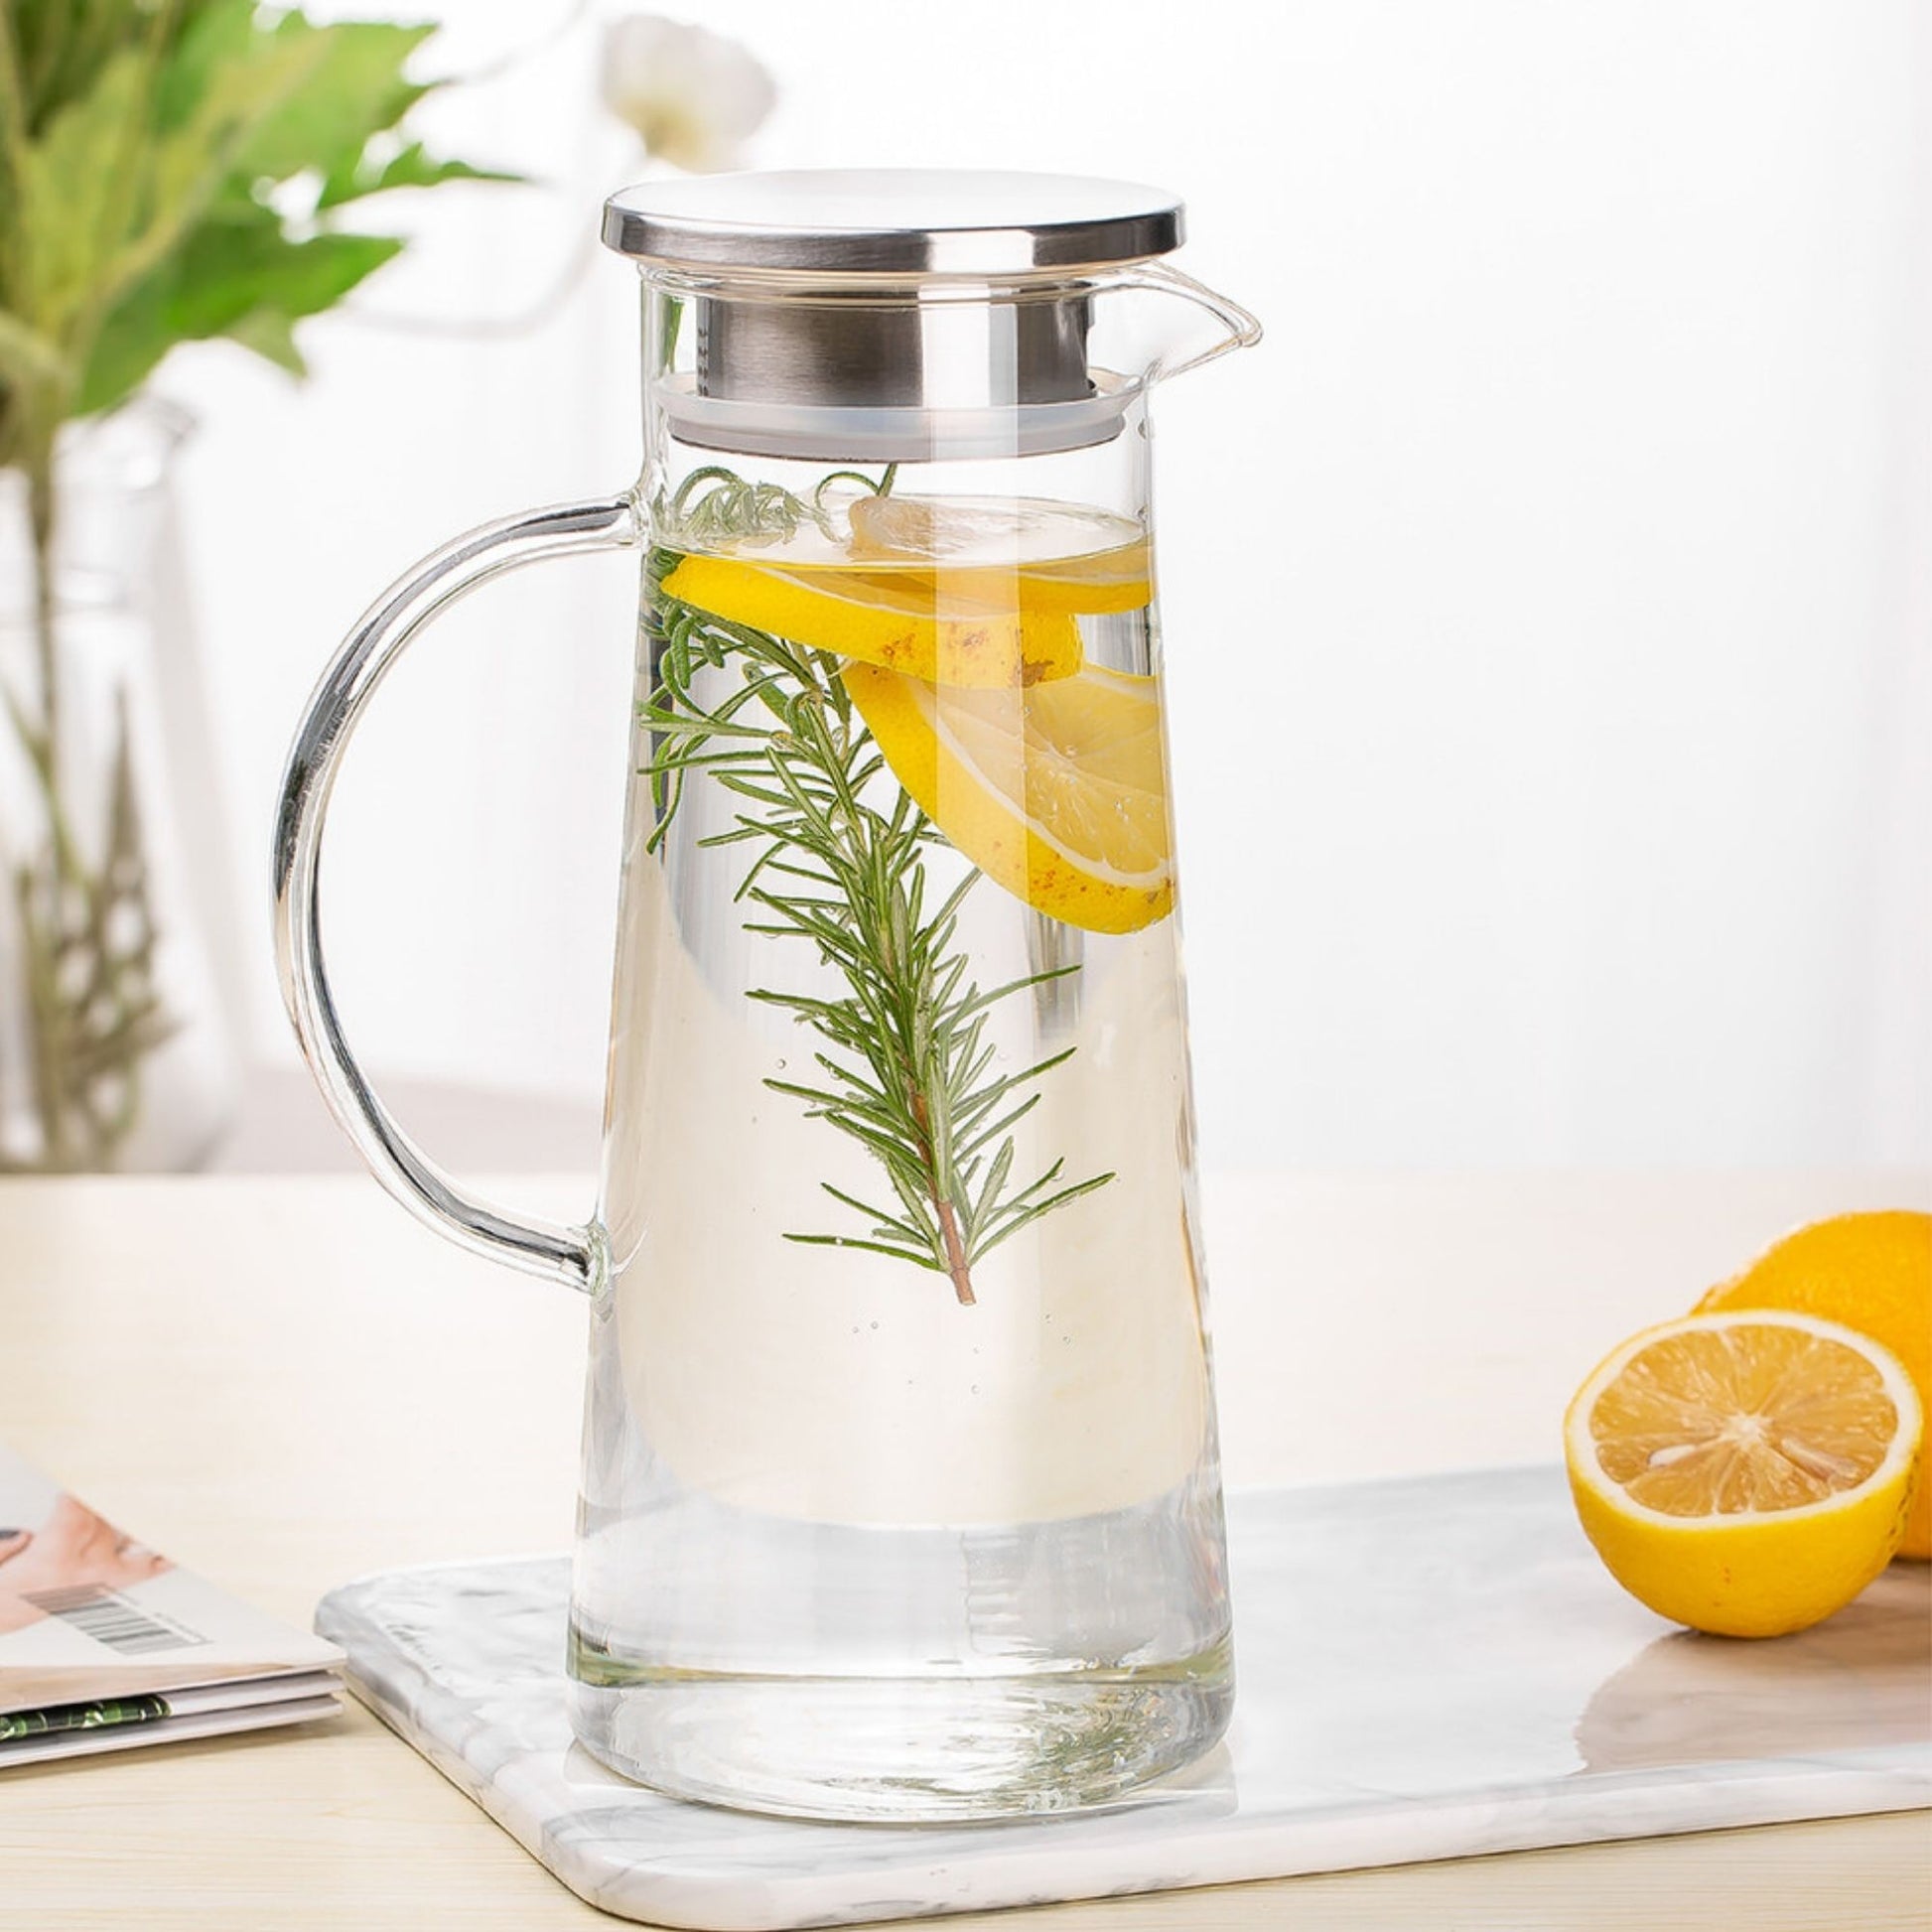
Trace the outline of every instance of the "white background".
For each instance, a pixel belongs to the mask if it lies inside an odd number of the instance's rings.
[[[1435,0],[1223,4],[711,0],[704,21],[751,43],[778,76],[781,105],[751,154],[763,165],[1014,165],[1154,179],[1188,197],[1194,237],[1181,265],[1262,313],[1269,341],[1158,399],[1160,545],[1198,1084],[1208,1161],[1372,1164],[1925,1161],[1932,1144],[1932,31],[1911,0]],[[636,466],[635,295],[627,266],[601,256],[540,327],[480,341],[397,331],[379,316],[512,317],[540,299],[628,169],[623,138],[594,107],[595,33],[587,23],[424,117],[443,145],[547,177],[547,186],[399,198],[389,218],[419,237],[413,255],[304,337],[316,374],[304,389],[220,345],[180,354],[163,383],[204,419],[185,471],[187,528],[250,956],[247,1027],[259,1054],[288,1057],[265,933],[272,802],[297,709],[338,637],[392,574],[465,525],[542,501],[622,487]],[[600,1084],[629,674],[629,564],[557,562],[465,606],[403,665],[350,759],[333,825],[326,911],[349,1031],[376,1068],[592,1095]],[[544,34],[563,8],[456,0],[438,60],[464,71]]]

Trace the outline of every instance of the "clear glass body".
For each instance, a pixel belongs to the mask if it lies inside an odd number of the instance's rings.
[[[1147,430],[1139,402],[1123,405],[1115,433],[1082,449],[883,462],[735,453],[681,442],[660,393],[691,355],[679,291],[646,281],[645,556],[600,1217],[611,1263],[595,1295],[570,1664],[577,1734],[604,1763],[673,1795],[783,1813],[877,1819],[994,1816],[1107,1802],[1201,1754],[1226,1727],[1233,1677],[1153,587]]]

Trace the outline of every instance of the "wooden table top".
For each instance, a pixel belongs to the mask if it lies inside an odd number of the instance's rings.
[[[563,1548],[572,1529],[584,1312],[575,1297],[472,1260],[415,1225],[361,1176],[0,1180],[0,1437],[146,1541],[280,1616],[306,1625],[320,1593],[354,1575],[397,1564]],[[1563,1404],[1593,1360],[1632,1327],[1673,1314],[1790,1224],[1844,1208],[1932,1202],[1932,1175],[1871,1172],[1729,1174],[1214,1175],[1205,1191],[1228,1481],[1246,1485],[1554,1458]],[[615,1923],[569,1894],[439,1774],[361,1711],[298,1734],[186,1743],[17,1772],[0,1781],[0,1891],[10,1923],[38,1932],[139,1923],[149,1932],[337,1927],[406,1932],[448,1924],[526,1931]],[[947,1921],[1014,1932],[1167,1928],[1717,1928],[1921,1932],[1932,1923],[1932,1823],[1916,1813],[1379,1869]],[[502,1182],[502,1198],[569,1219],[587,1209],[586,1181]]]

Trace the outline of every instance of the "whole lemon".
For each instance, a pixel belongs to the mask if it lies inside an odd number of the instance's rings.
[[[1907,1209],[1846,1213],[1808,1225],[1778,1241],[1739,1275],[1712,1290],[1698,1305],[1699,1313],[1746,1310],[1781,1310],[1810,1314],[1844,1324],[1877,1340],[1897,1357],[1913,1380],[1923,1410],[1932,1415],[1932,1214]],[[1908,1503],[1906,1527],[1898,1555],[1932,1560],[1932,1480],[1922,1467]]]

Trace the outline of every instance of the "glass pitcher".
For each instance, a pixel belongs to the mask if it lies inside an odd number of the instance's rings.
[[[905,1820],[995,1816],[1107,1802],[1206,1751],[1227,1725],[1234,1677],[1201,1260],[1152,562],[1146,394],[1158,379],[1259,336],[1251,317],[1156,261],[1181,239],[1173,198],[1128,185],[1006,174],[799,173],[681,179],[615,197],[603,233],[643,271],[644,466],[635,488],[487,525],[427,560],[372,607],[322,680],[294,745],[276,836],[280,962],[293,1023],[332,1107],[392,1194],[465,1245],[582,1289],[591,1299],[591,1354],[568,1662],[576,1734],[604,1764],[671,1795],[797,1816]],[[468,1195],[400,1133],[349,1055],[324,975],[316,895],[323,814],[345,743],[396,654],[455,596],[532,559],[615,544],[642,560],[633,730],[599,1212],[582,1228],[543,1225]]]

